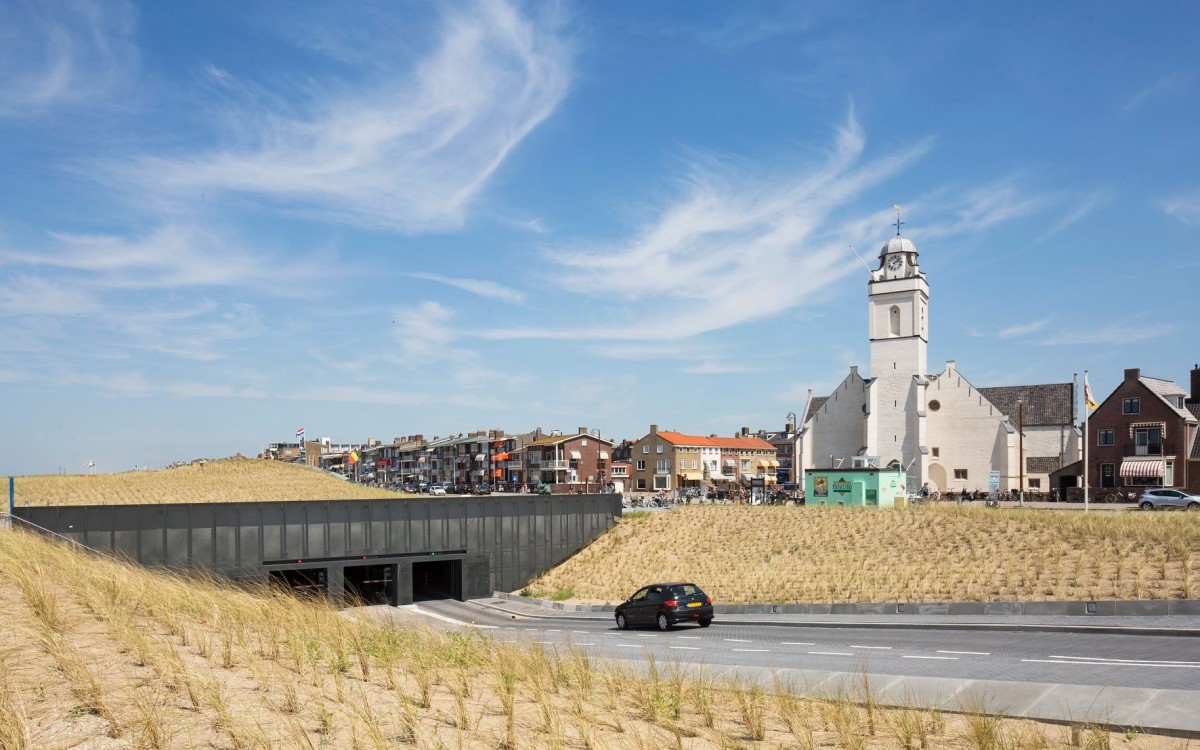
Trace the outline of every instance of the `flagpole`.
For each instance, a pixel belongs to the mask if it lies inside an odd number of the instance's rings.
[[[1089,487],[1088,456],[1089,433],[1088,428],[1089,417],[1091,409],[1088,400],[1090,397],[1088,381],[1088,371],[1084,370],[1084,398],[1085,402],[1084,406],[1083,435],[1082,471],[1083,475],[1084,509],[1085,514],[1089,509]]]

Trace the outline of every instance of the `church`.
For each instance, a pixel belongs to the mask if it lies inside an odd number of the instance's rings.
[[[931,491],[952,492],[990,490],[1050,493],[1050,474],[1080,458],[1081,434],[1076,422],[1076,382],[977,388],[949,359],[940,372],[930,373],[927,362],[930,304],[929,284],[919,265],[916,244],[900,235],[897,218],[897,234],[881,247],[878,268],[871,271],[867,297],[870,373],[865,378],[855,365],[833,393],[821,398],[810,395],[796,435],[795,456],[796,480],[803,484],[805,471],[834,468],[902,467],[911,493],[927,482]]]

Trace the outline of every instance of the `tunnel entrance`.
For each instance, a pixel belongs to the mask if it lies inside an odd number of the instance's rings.
[[[325,597],[328,593],[328,582],[327,569],[322,568],[269,570],[269,583],[271,587],[279,590],[288,591],[299,596]]]
[[[379,604],[396,605],[396,597],[395,564],[385,564],[381,565],[347,565],[344,569],[344,589],[347,602],[360,602],[365,605],[374,605]]]
[[[413,602],[437,599],[462,599],[462,561],[457,559],[414,562],[412,568]]]

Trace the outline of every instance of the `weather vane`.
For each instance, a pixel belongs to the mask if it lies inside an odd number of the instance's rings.
[[[894,204],[894,208],[896,212],[897,216],[895,225],[896,227],[896,236],[899,237],[900,235],[900,229],[901,225],[905,223],[901,221],[900,217],[901,207],[899,204]]]

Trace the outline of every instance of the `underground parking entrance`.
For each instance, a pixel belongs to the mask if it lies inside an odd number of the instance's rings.
[[[346,565],[344,569],[344,584],[345,600],[346,604],[365,605],[397,605],[396,592],[396,564],[392,564]]]
[[[288,591],[299,596],[324,597],[328,595],[328,577],[326,568],[304,568],[302,569],[280,569],[268,571],[270,588],[284,591]]]
[[[416,561],[412,562],[412,602],[442,599],[462,600],[462,559],[437,559]]]

